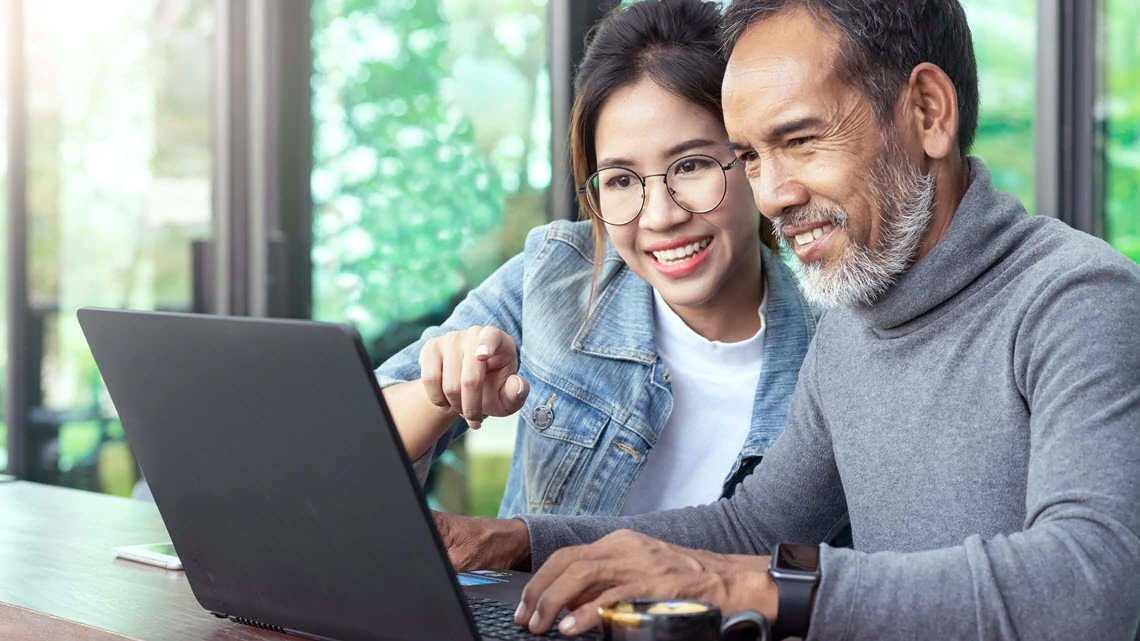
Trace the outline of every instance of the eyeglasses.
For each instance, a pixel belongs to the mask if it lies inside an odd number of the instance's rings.
[[[577,192],[586,196],[586,201],[594,214],[610,225],[625,225],[636,219],[644,208],[646,179],[658,176],[662,177],[670,197],[680,207],[693,214],[707,213],[717,208],[725,197],[727,186],[727,171],[733,169],[738,163],[738,158],[725,165],[712,156],[697,154],[683,157],[670,164],[664,173],[641,176],[632,170],[621,167],[604,167],[592,174]]]

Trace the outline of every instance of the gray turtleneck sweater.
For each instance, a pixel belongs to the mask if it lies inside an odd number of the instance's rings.
[[[1134,639],[1140,619],[1140,269],[1103,242],[1049,218],[1029,216],[1014,197],[994,190],[986,166],[971,158],[971,185],[942,240],[871,307],[826,312],[802,369],[783,434],[733,497],[704,506],[625,518],[527,516],[534,564],[542,564],[556,548],[592,541],[617,528],[632,528],[677,544],[729,553],[769,554],[776,542],[818,542],[849,511],[855,549],[822,547],[820,584],[808,639]]]

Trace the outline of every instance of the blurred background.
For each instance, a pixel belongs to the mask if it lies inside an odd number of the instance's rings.
[[[554,218],[576,218],[565,153],[572,73],[587,29],[615,0],[0,0],[0,212],[5,296],[0,301],[0,390],[0,471],[36,481],[127,496],[139,486],[140,474],[74,316],[85,305],[319,319],[351,323],[360,331],[376,364],[446,317],[456,302],[520,248],[528,230]],[[1140,262],[1140,4],[1132,0],[965,0],[978,58],[983,103],[975,152],[989,163],[999,187],[1018,195],[1035,214],[1054,216],[1106,240]],[[489,516],[497,511],[514,442],[514,419],[497,419],[454,445],[435,467],[428,490],[434,508]]]

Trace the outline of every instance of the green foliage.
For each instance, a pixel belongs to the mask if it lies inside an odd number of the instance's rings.
[[[471,503],[468,511],[470,516],[496,516],[506,484],[512,460],[511,455],[484,455],[471,455],[469,466],[469,484],[471,496]]]
[[[1106,121],[1106,227],[1108,240],[1133,260],[1140,262],[1140,5],[1133,0],[1105,0],[1105,30],[1108,36],[1104,39],[1102,56],[1105,66],[1106,97],[1105,101]]]
[[[415,339],[426,325],[440,323],[456,300],[521,248],[526,231],[545,220],[546,189],[550,182],[549,79],[545,66],[545,0],[425,0],[414,1],[313,0],[313,74],[314,159],[313,317],[355,323],[377,361]],[[470,502],[477,513],[494,514],[501,498],[510,455],[473,460],[469,478]],[[427,497],[432,507],[467,506],[468,495],[457,492],[456,475],[465,475],[459,441],[438,461],[439,484]]]
[[[972,152],[986,162],[992,173],[995,187],[1017,195],[1032,213],[1035,209],[1034,115],[1036,94],[1035,65],[1037,51],[1036,36],[1036,0],[963,0],[971,28],[977,61],[981,103],[977,134]]]
[[[1034,133],[1036,38],[1036,0],[963,0],[973,33],[978,64],[982,106],[974,153],[985,160],[993,172],[995,185],[1020,197],[1030,211],[1034,211]],[[1140,5],[1132,0],[1105,0],[1101,59],[1104,65],[1105,162],[1105,208],[1107,239],[1128,257],[1140,262]]]
[[[314,101],[315,140],[313,181],[315,290],[319,292],[314,317],[353,321],[367,337],[382,331],[395,321],[415,319],[445,306],[456,293],[474,286],[463,277],[463,254],[478,237],[503,226],[503,193],[499,178],[475,144],[473,127],[441,98],[449,77],[444,65],[447,31],[436,0],[378,3],[371,0],[317,0],[313,3]]]

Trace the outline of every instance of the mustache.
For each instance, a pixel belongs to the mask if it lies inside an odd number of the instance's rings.
[[[773,228],[780,239],[786,239],[791,237],[785,231],[785,227],[798,226],[807,223],[821,222],[830,224],[837,228],[846,229],[848,224],[848,214],[842,207],[836,206],[825,207],[811,204],[785,210],[781,216],[773,217],[771,221]]]

